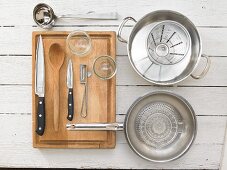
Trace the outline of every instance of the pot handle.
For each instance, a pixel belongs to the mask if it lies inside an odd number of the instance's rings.
[[[132,17],[128,17],[124,18],[120,25],[119,25],[117,33],[117,37],[120,42],[126,43],[128,42],[124,39],[123,39],[121,35],[122,31],[123,28],[127,21],[131,20],[135,22],[136,24],[137,21]]]
[[[66,125],[66,129],[72,131],[72,130],[79,131],[119,131],[123,130],[123,125],[124,127],[123,123],[93,123],[89,124],[68,124]]]
[[[204,69],[201,74],[197,75],[195,75],[191,74],[191,77],[195,79],[200,79],[204,77],[207,73],[210,67],[211,63],[210,57],[204,54],[202,54],[202,58],[203,56],[206,60],[206,65]]]

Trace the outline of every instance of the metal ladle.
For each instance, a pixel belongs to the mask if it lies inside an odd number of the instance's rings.
[[[56,16],[54,13],[53,9],[48,5],[44,3],[40,3],[35,6],[33,12],[33,18],[37,25],[41,27],[42,28],[47,29],[52,28],[55,23],[56,20],[61,18],[74,19],[83,20],[81,19],[99,20],[117,20],[118,18],[118,14],[115,12],[101,13],[89,12],[85,14],[79,14],[75,15],[71,14]]]

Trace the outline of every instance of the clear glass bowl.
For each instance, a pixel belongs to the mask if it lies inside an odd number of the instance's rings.
[[[85,31],[78,30],[71,32],[67,37],[66,42],[68,47],[71,51],[74,54],[80,57],[84,56],[90,51],[92,46],[91,42],[91,38],[90,37]]]
[[[110,79],[115,75],[117,70],[116,67],[116,63],[112,57],[107,55],[103,55],[105,56],[100,56],[95,59],[93,66],[93,70],[96,75],[101,79],[105,80]]]

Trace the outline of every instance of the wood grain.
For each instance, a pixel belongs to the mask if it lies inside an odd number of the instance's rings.
[[[4,167],[10,165],[12,167],[58,167],[66,168],[68,167],[81,168],[85,167],[90,168],[94,167],[99,168],[115,168],[119,167],[128,168],[140,168],[142,164],[144,168],[153,169],[153,168],[160,169],[166,168],[169,169],[199,169],[197,167],[204,169],[218,169],[221,156],[222,146],[224,138],[224,134],[227,117],[201,116],[197,116],[198,124],[198,132],[194,143],[188,153],[183,157],[178,160],[171,162],[162,164],[149,162],[142,159],[132,152],[128,145],[124,136],[123,132],[117,132],[117,141],[116,148],[111,150],[101,149],[36,149],[32,148],[32,134],[31,129],[32,125],[31,120],[31,114],[17,114],[15,115],[9,114],[0,115],[0,127],[5,138],[0,138],[0,154],[2,157],[0,160],[0,165]],[[121,122],[124,118],[123,114],[117,116],[117,121]],[[17,125],[15,126],[9,126],[8,122],[10,122]],[[38,159],[43,163],[34,161]],[[3,153],[8,153],[4,157]],[[124,160],[122,157],[123,154]]]
[[[115,122],[115,78],[107,81],[101,80],[94,75],[88,78],[88,115],[84,118],[79,115],[82,100],[84,87],[80,83],[80,64],[85,64],[88,66],[88,70],[92,71],[92,65],[95,58],[101,55],[110,55],[115,59],[115,32],[88,32],[92,40],[92,50],[86,57],[76,57],[69,51],[66,45],[66,38],[69,32],[33,32],[33,55],[32,59],[33,67],[32,85],[33,97],[33,147],[58,148],[111,148],[115,147],[115,132],[91,132],[87,131],[83,132],[67,131],[66,126],[67,122],[66,118],[68,108],[67,105],[67,97],[66,76],[68,60],[71,56],[73,62],[74,82],[74,97],[75,115],[73,123],[84,123],[101,122],[99,123]],[[42,35],[44,47],[45,67],[45,94],[46,128],[43,136],[37,136],[34,130],[37,125],[36,119],[37,103],[37,97],[34,93],[34,88],[35,50],[38,35]],[[63,55],[60,51],[55,49],[55,44],[65,51],[63,51],[65,56],[61,56],[63,60],[55,60],[58,55]],[[56,83],[59,83],[59,96],[57,96],[55,91]],[[59,105],[53,102],[59,97]],[[59,108],[59,115],[56,111],[55,108]],[[59,78],[55,74],[59,72]],[[55,81],[56,79],[60,81]]]
[[[59,126],[59,115],[60,101],[59,103],[60,97],[60,70],[65,58],[65,49],[64,51],[65,44],[59,43],[52,43],[48,50],[46,51],[49,51],[47,57],[46,58],[48,62],[52,69],[51,74],[52,72],[52,89],[53,93],[52,97],[53,103],[53,107],[54,125],[54,129],[57,133]],[[47,72],[49,72],[48,69]]]
[[[31,51],[32,45],[31,41],[32,39],[32,31],[44,31],[40,28],[34,28],[30,26],[19,26],[17,27],[0,27],[0,42],[1,46],[0,50],[0,54],[5,55],[15,55],[13,54],[22,55],[31,55]],[[198,30],[201,36],[202,42],[202,53],[213,56],[227,56],[227,49],[225,44],[227,44],[227,28],[223,27],[213,27],[209,28],[205,27],[198,27]],[[97,31],[117,31],[118,26],[111,27],[103,26],[83,26],[85,27],[77,26],[74,27],[72,26],[64,27],[56,27],[51,30],[54,31],[70,31],[74,30]],[[117,40],[116,43],[116,51],[117,55],[127,55],[127,51],[126,44],[122,43]],[[133,27],[126,27],[123,31],[123,36],[127,39]],[[10,41],[13,39],[15,41]]]
[[[74,22],[66,21],[58,21],[57,24],[58,26],[71,25],[118,25],[123,18],[127,16],[131,16],[138,20],[139,19],[146,14],[153,11],[163,9],[175,10],[185,15],[189,18],[194,22],[196,26],[227,26],[227,22],[226,17],[227,17],[226,10],[227,2],[224,0],[218,0],[220,1],[212,0],[207,1],[187,0],[188,1],[175,0],[170,2],[167,0],[158,1],[152,0],[134,0],[132,4],[130,0],[120,1],[122,0],[113,0],[109,1],[103,0],[89,0],[85,1],[81,0],[73,1],[75,0],[68,0],[66,4],[59,0],[54,1],[50,0],[36,0],[32,1],[28,0],[11,0],[10,3],[6,0],[1,0],[0,4],[2,9],[0,12],[0,20],[2,21],[1,25],[11,26],[12,25],[35,25],[32,16],[32,12],[35,5],[39,3],[46,3],[50,5],[54,10],[57,15],[70,14],[80,14],[86,13],[90,11],[102,12],[106,12],[115,11],[119,13],[119,20],[111,21],[82,21],[74,20]],[[13,11],[9,15],[9,11]]]
[[[0,130],[1,134],[0,141],[0,167],[23,167],[28,168],[32,167],[69,168],[129,168],[152,169],[219,169],[224,138],[225,121],[227,117],[226,95],[227,75],[227,62],[227,27],[226,11],[227,5],[227,0],[189,0],[185,1],[179,0],[163,0],[159,1],[153,0],[138,0],[132,1],[110,0],[70,0],[66,1],[58,0],[36,0],[32,1],[28,0],[1,0],[0,23],[0,94]],[[202,39],[203,53],[216,57],[212,57],[212,62],[211,69],[204,79],[196,81],[189,78],[178,85],[184,87],[167,87],[166,90],[171,90],[185,97],[190,102],[197,114],[198,124],[198,132],[195,144],[185,156],[176,161],[158,164],[145,161],[138,157],[131,151],[126,143],[123,133],[117,133],[117,143],[116,148],[112,150],[98,149],[37,149],[32,148],[31,98],[32,68],[31,62],[32,36],[32,31],[44,31],[36,26],[32,18],[32,11],[35,4],[45,2],[52,6],[57,14],[78,13],[85,13],[89,11],[105,12],[116,11],[120,14],[118,21],[59,21],[52,31],[70,31],[79,29],[87,31],[116,31],[119,24],[124,17],[131,16],[138,20],[145,14],[152,11],[160,9],[168,9],[175,10],[184,14],[193,21],[197,27]],[[125,112],[130,104],[140,95],[151,90],[160,90],[161,88],[152,86],[135,74],[128,61],[126,44],[122,44],[117,41],[116,47],[118,56],[117,89],[117,121],[123,121]],[[123,30],[123,36],[127,38],[134,23],[129,23],[130,25]]]
[[[0,61],[1,65],[0,70],[2,76],[0,76],[0,85],[19,85],[17,84],[24,85],[31,85],[31,62],[32,56],[1,56]],[[176,85],[185,86],[227,86],[227,77],[225,76],[227,71],[227,57],[211,57],[211,65],[210,69],[208,73],[204,78],[199,80],[195,80],[190,77],[183,81]],[[139,76],[137,74],[133,69],[130,64],[127,56],[117,56],[116,58],[117,64],[117,68],[116,83],[118,86],[129,85],[138,85],[136,86],[144,85],[151,86],[153,85],[143,79]],[[203,68],[204,61],[202,60],[197,69]]]

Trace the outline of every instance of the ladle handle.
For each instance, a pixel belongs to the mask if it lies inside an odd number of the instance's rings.
[[[66,126],[67,130],[73,131],[71,130],[80,131],[119,131],[123,130],[123,125],[124,127],[123,123],[93,123],[89,124],[67,124]]]
[[[203,56],[206,60],[206,65],[204,69],[201,74],[197,75],[191,74],[191,77],[195,79],[200,79],[204,77],[207,73],[209,70],[211,63],[210,57],[204,54],[202,54],[202,58]]]
[[[127,22],[130,20],[134,21],[136,24],[137,21],[132,17],[126,17],[126,19],[125,17],[120,25],[119,25],[117,33],[117,37],[120,42],[127,43],[127,42],[128,41],[123,38],[122,37],[121,32],[122,34],[122,30],[126,23]]]
[[[102,13],[98,13],[91,11],[93,12],[91,12],[84,14],[80,14],[76,15],[72,14],[69,14],[58,16],[58,18],[62,18],[75,19],[81,20],[85,19],[94,20],[117,20],[118,18],[118,14],[115,12]]]

